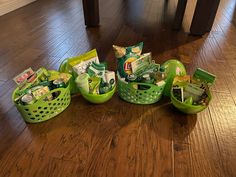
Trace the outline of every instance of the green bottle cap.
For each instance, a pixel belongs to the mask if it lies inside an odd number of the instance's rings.
[[[159,70],[161,72],[165,72],[165,67],[161,66]]]

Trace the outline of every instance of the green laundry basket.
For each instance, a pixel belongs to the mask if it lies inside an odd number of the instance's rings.
[[[21,114],[25,121],[29,123],[37,123],[45,121],[54,117],[59,114],[63,111],[69,106],[71,99],[70,91],[70,87],[69,85],[65,88],[59,88],[51,90],[48,94],[46,94],[34,103],[30,105],[23,105],[19,103],[14,102],[15,98],[16,100],[18,88],[15,89],[12,95],[12,100],[18,110]],[[58,95],[57,97],[50,101],[45,101],[48,96],[54,94]]]
[[[143,83],[131,82],[122,81],[118,73],[118,93],[121,98],[126,101],[131,103],[138,104],[151,104],[155,103],[160,100],[165,86],[165,84],[161,85],[163,86],[159,86],[152,84]],[[148,89],[143,90],[139,89],[139,87],[145,87]]]

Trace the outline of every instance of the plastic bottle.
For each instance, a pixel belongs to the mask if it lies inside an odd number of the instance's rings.
[[[161,66],[158,72],[157,71],[157,75],[156,78],[157,82],[164,80],[165,80],[167,75],[166,76],[166,72],[165,68]]]
[[[153,80],[150,76],[150,74],[145,74],[142,76],[143,80],[144,83],[153,84],[154,82],[154,78]]]

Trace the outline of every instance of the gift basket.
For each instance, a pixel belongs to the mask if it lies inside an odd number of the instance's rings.
[[[70,103],[71,99],[69,85],[69,81],[71,77],[71,74],[61,73],[54,71],[47,70],[44,68],[40,68],[35,72],[30,68],[29,68],[14,78],[14,81],[19,85],[14,91],[12,95],[12,100],[18,110],[21,114],[25,121],[31,123],[36,123],[40,122],[45,121],[54,117],[66,109]]]
[[[143,43],[142,42],[134,46],[124,47],[113,45],[113,50],[114,48],[115,55],[118,60],[118,70],[117,74],[118,78],[118,82],[117,86],[119,95],[122,99],[128,102],[138,104],[151,104],[159,101],[162,95],[166,82],[166,75],[165,68],[160,66],[160,65],[155,63],[152,59],[151,53],[142,54]]]
[[[115,78],[115,72],[107,70],[107,66],[105,63],[101,63],[99,60],[96,49],[94,49],[82,55],[64,60],[59,69],[59,71],[66,72],[72,74],[73,78],[71,81],[71,89],[72,93],[79,93],[88,101],[92,103],[98,104],[103,103],[107,101],[112,97],[115,92],[116,85]]]
[[[182,112],[189,114],[195,114],[203,110],[208,106],[210,102],[212,97],[211,94],[209,87],[214,83],[216,77],[212,74],[202,69],[198,68],[195,72],[192,78],[188,75],[182,76],[176,76],[174,79],[171,92],[171,100],[173,105]]]

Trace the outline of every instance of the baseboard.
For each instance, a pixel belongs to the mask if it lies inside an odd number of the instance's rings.
[[[12,11],[24,6],[35,1],[36,0],[4,0],[0,1],[0,16],[1,16]]]

